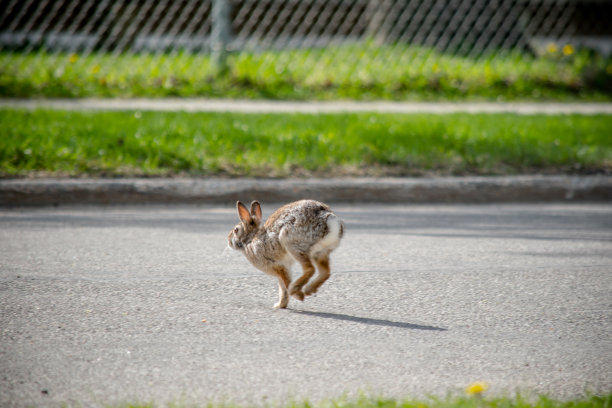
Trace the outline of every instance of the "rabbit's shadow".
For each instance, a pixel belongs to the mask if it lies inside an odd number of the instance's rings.
[[[396,327],[406,329],[433,331],[447,331],[447,329],[433,326],[415,324],[413,323],[401,322],[379,319],[360,317],[337,313],[321,312],[303,310],[293,309],[288,309],[290,312],[305,315],[337,320],[354,322],[362,324],[377,326]]]

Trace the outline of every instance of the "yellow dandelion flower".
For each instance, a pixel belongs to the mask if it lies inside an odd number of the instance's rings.
[[[93,66],[91,70],[92,73],[95,74],[99,72],[101,68],[99,64],[97,64]]]
[[[479,395],[481,394],[488,389],[488,384],[484,382],[478,381],[469,385],[465,390],[468,395]]]
[[[546,49],[548,53],[553,54],[557,52],[558,50],[558,48],[556,44],[551,42],[552,43],[548,43]]]
[[[75,63],[78,59],[78,55],[74,53],[73,53],[69,55],[68,61],[71,63]]]
[[[570,44],[566,44],[562,49],[563,54],[567,56],[572,55],[574,52],[574,47]]]

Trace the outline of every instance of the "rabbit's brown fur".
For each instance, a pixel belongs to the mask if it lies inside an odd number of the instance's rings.
[[[344,224],[326,204],[312,200],[303,200],[285,205],[272,214],[262,226],[261,221],[262,216],[260,203],[253,201],[249,210],[241,201],[237,202],[238,215],[241,221],[228,235],[228,243],[231,248],[242,251],[250,262],[257,268],[279,279],[279,300],[275,308],[287,308],[289,294],[302,301],[305,296],[314,294],[318,289],[330,276],[329,255],[339,244],[344,232]],[[291,284],[290,267],[296,261],[302,265],[303,274]],[[318,276],[307,285],[317,269]]]

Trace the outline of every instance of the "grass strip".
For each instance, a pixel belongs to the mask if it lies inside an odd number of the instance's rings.
[[[484,397],[479,394],[472,396],[455,396],[443,398],[431,397],[424,399],[399,399],[364,397],[353,399],[344,398],[328,400],[315,404],[306,401],[289,403],[284,405],[267,405],[271,407],[286,408],[612,408],[612,394],[604,395],[593,395],[567,400],[559,400],[544,396],[533,398],[526,398],[519,395],[514,397]],[[156,408],[154,403],[146,404],[130,404],[118,406],[120,408]],[[240,405],[230,404],[216,404],[208,403],[205,408],[240,408]],[[170,404],[175,408],[181,407],[181,404]]]
[[[209,175],[274,177],[297,176],[371,176],[470,175],[503,175],[535,172],[548,173],[577,173],[610,172],[612,167],[612,115],[525,116],[510,114],[456,114],[444,115],[422,114],[271,114],[152,112],[87,112],[40,110],[35,111],[0,109],[0,175],[4,177],[43,175],[68,176],[167,176],[180,175],[203,176]]]
[[[242,52],[229,55],[226,71],[215,70],[208,54],[98,54],[0,53],[0,96],[17,97],[143,97],[188,96],[283,99],[399,99],[403,100],[470,99],[507,100],[525,99],[536,100],[612,100],[612,59],[585,52],[563,52],[555,46],[546,56],[539,57],[516,51],[502,51],[476,58],[441,53],[429,48],[398,44],[381,46],[373,43],[364,42],[352,45],[332,46],[322,49],[301,49],[278,51]]]

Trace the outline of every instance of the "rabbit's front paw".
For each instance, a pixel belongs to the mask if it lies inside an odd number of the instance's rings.
[[[272,307],[275,309],[283,309],[287,307],[288,302],[278,302]]]

